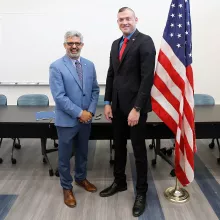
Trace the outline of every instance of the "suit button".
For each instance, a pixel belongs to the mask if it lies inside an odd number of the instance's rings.
[[[85,96],[85,94],[82,95]]]

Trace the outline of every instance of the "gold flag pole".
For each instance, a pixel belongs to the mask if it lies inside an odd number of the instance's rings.
[[[171,202],[176,203],[184,203],[188,201],[189,201],[190,197],[189,193],[184,188],[180,188],[178,183],[178,179],[176,177],[176,183],[175,187],[170,187],[165,190],[164,194],[165,198]]]

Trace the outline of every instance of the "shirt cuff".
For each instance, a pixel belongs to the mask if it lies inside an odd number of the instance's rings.
[[[78,116],[78,118],[80,118],[82,114],[83,110],[82,109]]]
[[[105,106],[106,105],[110,105],[110,101],[104,101]]]

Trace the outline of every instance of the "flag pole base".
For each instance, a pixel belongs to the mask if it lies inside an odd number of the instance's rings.
[[[171,202],[176,203],[184,203],[188,201],[189,201],[190,197],[189,193],[188,192],[188,191],[183,188],[180,188],[178,185],[177,179],[176,181],[176,186],[174,187],[169,187],[169,188],[165,190],[164,194],[165,198]]]

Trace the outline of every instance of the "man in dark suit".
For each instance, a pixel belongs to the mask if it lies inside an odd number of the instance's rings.
[[[148,168],[147,159],[147,155],[145,143],[145,126],[147,118],[147,114],[151,109],[151,98],[150,94],[153,83],[155,60],[155,53],[156,55],[154,44],[150,37],[139,32],[136,28],[136,24],[138,20],[133,10],[127,7],[122,7],[118,13],[118,25],[123,34],[122,37],[113,42],[110,54],[110,64],[107,76],[105,94],[105,108],[104,110],[106,119],[112,121],[113,125],[115,152],[114,177],[114,181],[111,186],[100,192],[100,197],[107,197],[113,195],[118,192],[123,191],[127,189],[126,177],[125,172],[127,154],[127,150],[126,146],[127,142],[127,138],[126,134],[130,133],[135,159],[137,175],[137,184],[136,186],[137,194],[133,208],[133,214],[135,217],[139,216],[144,212],[146,201],[146,193],[148,188],[147,179],[147,172]]]

